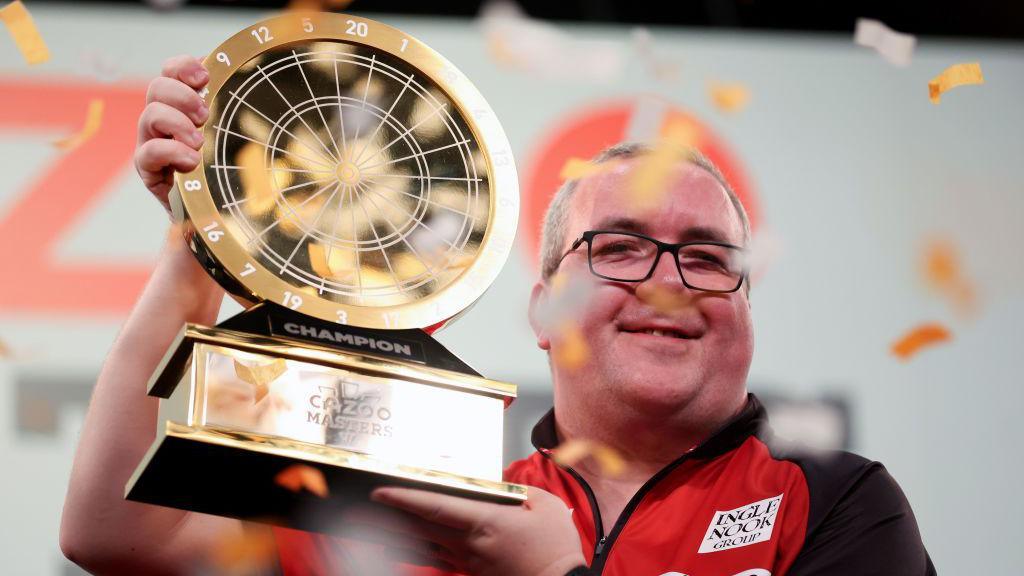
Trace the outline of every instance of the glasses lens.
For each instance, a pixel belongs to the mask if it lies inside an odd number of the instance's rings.
[[[742,252],[737,248],[707,244],[695,244],[682,247],[679,252],[679,264],[687,283],[697,289],[711,291],[728,291],[735,290],[741,282],[743,271]]]
[[[637,281],[646,277],[651,268],[658,251],[656,245],[647,239],[625,234],[611,233],[600,233],[594,235],[591,241],[590,252],[591,267],[596,274],[609,278],[626,281]]]

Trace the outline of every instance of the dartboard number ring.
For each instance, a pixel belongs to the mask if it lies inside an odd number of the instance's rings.
[[[450,62],[408,34],[375,21],[348,15],[320,13],[290,13],[254,24],[222,43],[204,61],[211,81],[200,93],[210,108],[200,166],[176,177],[186,228],[249,299],[271,301],[300,313],[334,322],[374,328],[426,327],[454,317],[480,297],[496,276],[511,249],[518,213],[518,183],[506,136],[481,94]]]

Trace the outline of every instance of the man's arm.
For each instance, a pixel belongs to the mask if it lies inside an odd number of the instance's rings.
[[[208,324],[215,322],[223,294],[190,253],[180,237],[170,237],[155,271],[106,360],[95,387],[76,452],[61,524],[60,547],[68,558],[93,573],[184,573],[194,571],[196,561],[203,556],[208,542],[227,530],[240,530],[240,522],[124,500],[124,486],[155,437],[158,401],[146,395],[145,384],[173,339],[186,321]]]
[[[77,448],[61,523],[60,546],[66,557],[93,573],[138,574],[192,574],[216,537],[241,531],[241,522],[124,500],[124,485],[155,437],[158,401],[146,395],[145,385],[175,336],[186,322],[214,324],[224,294],[189,251],[179,231],[172,231],[149,281],[107,357],[95,387]],[[202,139],[197,130],[209,115],[195,91],[205,85],[208,76],[196,58],[180,57],[166,61],[162,76],[150,83],[147,106],[140,119],[136,167],[146,187],[166,206],[174,171],[189,171],[198,164]]]
[[[936,572],[923,544],[915,517],[903,492],[882,465],[875,463],[834,506],[819,526],[814,529],[786,576],[862,576],[879,575],[934,576]]]

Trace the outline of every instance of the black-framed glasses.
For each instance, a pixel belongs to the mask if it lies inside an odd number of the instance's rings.
[[[588,246],[588,260],[591,273],[601,278],[623,282],[643,282],[651,277],[663,253],[668,253],[673,256],[683,284],[690,289],[719,293],[735,292],[740,288],[746,275],[744,248],[726,243],[709,241],[674,243],[666,243],[640,233],[609,230],[591,230],[583,233],[560,259],[558,265],[585,242]]]

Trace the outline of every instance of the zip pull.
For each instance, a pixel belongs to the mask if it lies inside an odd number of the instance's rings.
[[[598,542],[595,547],[594,557],[601,556],[606,540],[606,536],[602,536]]]

